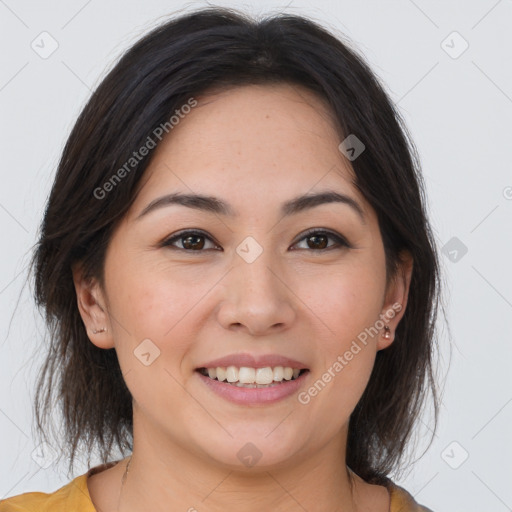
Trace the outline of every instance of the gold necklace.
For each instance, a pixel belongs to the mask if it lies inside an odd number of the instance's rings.
[[[124,486],[128,473],[130,464],[132,459],[132,457],[131,455],[127,464],[123,475],[121,481],[121,485],[119,493],[117,508],[118,512],[120,503],[122,490]]]

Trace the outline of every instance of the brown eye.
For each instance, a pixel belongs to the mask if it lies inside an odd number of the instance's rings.
[[[203,249],[207,250],[213,248],[217,247],[207,235],[200,231],[188,230],[177,234],[166,240],[162,244],[162,246],[190,252],[204,252]],[[212,242],[212,247],[204,249],[207,242],[208,241]]]
[[[214,243],[211,238],[201,231],[191,230],[183,231],[162,242],[162,247],[167,247],[188,252],[205,252],[206,250],[219,249],[220,247]],[[334,233],[322,230],[313,230],[306,233],[299,242],[306,241],[306,247],[298,247],[301,249],[308,249],[313,251],[324,252],[328,250],[339,248],[348,248],[352,246],[341,236]],[[207,243],[211,243],[212,247],[206,247]],[[329,240],[334,241],[334,243],[329,244]]]
[[[348,248],[351,245],[341,236],[331,232],[319,230],[310,230],[300,241],[306,240],[307,247],[301,247],[301,249],[310,249],[314,251],[321,251],[344,247]],[[329,240],[334,240],[333,244],[329,245]]]
[[[200,235],[190,235],[185,237],[181,237],[181,239],[183,243],[183,247],[188,250],[188,249],[192,249],[194,250],[203,248],[205,244],[204,241],[204,237]]]
[[[307,237],[309,247],[312,249],[325,249],[328,245],[328,241],[329,237],[325,235],[319,234],[321,235],[311,235]]]

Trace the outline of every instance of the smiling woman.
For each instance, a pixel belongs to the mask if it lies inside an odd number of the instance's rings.
[[[81,446],[89,453],[99,447],[103,462],[52,494],[28,493],[2,501],[0,510],[104,511],[168,510],[249,511],[427,511],[388,476],[400,466],[427,396],[432,400],[436,419],[438,398],[432,372],[439,282],[437,255],[424,205],[422,180],[414,147],[401,120],[376,78],[355,51],[312,21],[295,15],[277,15],[257,21],[230,9],[208,8],[174,18],[145,36],[126,53],[99,86],[78,119],[66,145],[48,203],[33,264],[37,304],[45,309],[51,343],[36,397],[37,423],[45,438],[55,392],[64,417],[64,450],[71,466]],[[101,199],[96,192],[136,153],[142,156]],[[176,110],[184,113],[151,150],[139,151]],[[114,445],[129,454],[125,460],[109,461]],[[194,108],[182,109],[194,98]]]

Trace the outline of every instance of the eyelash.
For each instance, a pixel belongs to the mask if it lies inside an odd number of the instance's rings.
[[[328,251],[333,249],[352,248],[352,247],[344,237],[333,232],[322,229],[312,228],[304,233],[302,236],[294,245],[314,235],[319,235],[326,236],[336,241],[336,244],[323,249],[305,249],[310,251],[319,253]],[[207,238],[213,242],[213,240],[204,232],[200,230],[191,229],[182,231],[165,240],[161,244],[162,247],[166,247],[190,253],[197,253],[204,252],[212,249],[202,249],[198,250],[186,249],[172,246],[173,243],[191,235],[200,236]]]

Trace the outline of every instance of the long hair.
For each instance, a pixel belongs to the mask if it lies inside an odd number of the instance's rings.
[[[44,435],[54,407],[58,404],[65,426],[57,437],[71,464],[81,445],[89,455],[97,446],[105,463],[115,444],[122,452],[133,447],[132,397],[124,382],[115,350],[101,350],[90,342],[79,313],[71,266],[80,261],[86,277],[94,277],[104,284],[103,268],[107,245],[115,229],[132,204],[152,153],[141,159],[103,199],[97,192],[174,112],[194,96],[220,89],[250,84],[286,83],[307,88],[328,105],[342,140],[352,133],[365,143],[365,151],[352,163],[357,187],[376,212],[385,249],[387,278],[395,274],[402,249],[409,251],[414,261],[407,307],[391,346],[378,352],[368,385],[350,418],[346,464],[366,481],[379,482],[398,467],[427,395],[431,396],[437,422],[438,401],[433,368],[436,314],[439,306],[439,261],[426,211],[424,187],[417,153],[401,117],[371,69],[349,44],[308,18],[289,14],[278,14],[258,20],[235,10],[215,7],[202,9],[175,17],[148,33],[124,54],[103,79],[80,114],[63,150],[40,230],[40,237],[31,263],[37,307],[43,308],[49,336],[48,353],[38,380],[34,407],[38,431]]]

